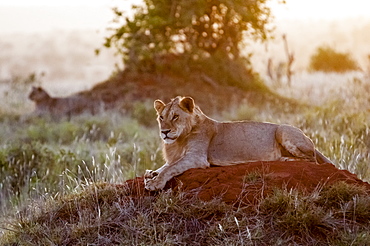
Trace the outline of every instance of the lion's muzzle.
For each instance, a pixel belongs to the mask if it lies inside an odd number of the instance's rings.
[[[161,130],[161,137],[165,143],[169,144],[174,142],[175,141],[177,137],[175,133],[169,129],[164,129],[166,130]],[[170,135],[175,135],[173,136]]]
[[[162,134],[167,137],[167,134],[171,132],[171,130],[166,130],[168,129],[164,130],[161,130],[161,134]]]

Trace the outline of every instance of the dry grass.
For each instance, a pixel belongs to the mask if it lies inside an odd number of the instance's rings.
[[[120,183],[129,178],[142,175],[145,169],[153,169],[162,164],[156,126],[152,125],[148,119],[152,113],[145,104],[136,104],[132,116],[127,116],[110,112],[94,116],[84,115],[74,117],[70,120],[53,121],[20,115],[23,105],[15,112],[3,107],[0,116],[0,195],[1,222],[0,245],[225,245],[366,245],[370,240],[369,226],[370,216],[368,193],[356,187],[340,183],[327,189],[317,189],[313,194],[303,194],[289,190],[277,190],[270,196],[259,201],[255,209],[229,206],[217,200],[206,202],[169,192],[162,193],[155,197],[128,198],[126,191],[111,184]],[[347,169],[366,181],[370,180],[369,162],[370,158],[369,102],[368,94],[370,86],[366,78],[351,78],[339,86],[331,81],[325,86],[313,86],[308,96],[305,85],[293,83],[292,88],[279,88],[279,93],[300,99],[301,95],[306,102],[315,106],[297,108],[287,104],[281,105],[266,104],[257,108],[246,102],[237,105],[231,110],[215,116],[220,119],[248,119],[292,124],[299,127],[314,140],[319,150],[331,159],[339,168]],[[253,173],[244,178],[249,182],[258,182],[261,174]],[[311,84],[315,76],[323,76],[315,74],[310,77]],[[330,96],[322,98],[326,91]]]
[[[350,185],[344,186],[340,183],[325,191],[319,189],[311,194],[301,194],[295,191],[277,190],[270,196],[260,200],[255,209],[251,209],[247,207],[237,208],[214,200],[207,202],[200,201],[196,197],[190,198],[188,194],[167,192],[160,193],[157,197],[146,196],[137,198],[127,196],[125,188],[103,183],[97,183],[83,188],[79,191],[65,196],[55,198],[49,197],[40,201],[32,203],[26,208],[20,211],[6,226],[7,232],[0,238],[2,245],[190,245],[283,245],[292,244],[315,245],[345,245],[349,244],[360,245],[370,239],[369,228],[370,215],[369,209],[364,206],[368,201],[367,194],[356,194],[348,200],[339,201],[338,206],[333,206],[325,200],[334,193],[340,195],[352,192],[356,187]]]

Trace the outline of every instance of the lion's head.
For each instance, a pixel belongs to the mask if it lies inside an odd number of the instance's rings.
[[[194,100],[190,97],[181,97],[179,96],[173,99],[172,99],[170,103],[166,104],[159,100],[154,101],[154,107],[157,112],[158,117],[157,118],[159,125],[160,131],[160,135],[165,144],[171,144],[182,138],[186,137],[191,131],[196,122],[198,116],[200,111],[198,107],[194,104]]]
[[[49,94],[42,88],[40,87],[32,87],[32,90],[30,94],[29,95],[29,99],[36,102],[44,101],[50,98]]]

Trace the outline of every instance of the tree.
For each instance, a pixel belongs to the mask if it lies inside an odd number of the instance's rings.
[[[334,49],[327,46],[323,46],[317,48],[314,54],[311,56],[310,61],[309,69],[313,71],[332,72],[336,72],[340,73],[357,70],[359,69],[357,62],[353,60],[349,53],[343,53],[335,51]]]
[[[140,6],[133,6],[134,14],[131,18],[117,8],[114,8],[115,17],[114,22],[117,26],[110,29],[113,34],[106,38],[105,47],[116,47],[117,52],[123,56],[123,61],[127,67],[143,70],[150,70],[157,65],[157,60],[168,55],[175,55],[180,57],[184,60],[198,63],[212,59],[223,63],[236,62],[248,65],[248,59],[241,58],[240,51],[244,38],[266,40],[270,32],[268,24],[271,18],[270,9],[267,5],[267,0],[161,0],[144,0],[144,4]]]

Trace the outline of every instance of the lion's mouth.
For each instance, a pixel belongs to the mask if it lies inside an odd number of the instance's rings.
[[[170,137],[166,136],[162,139],[167,140],[174,140],[177,138],[173,137]]]
[[[163,140],[165,144],[171,144],[175,142],[176,141],[176,137],[170,137],[166,136],[162,138],[164,139]]]

